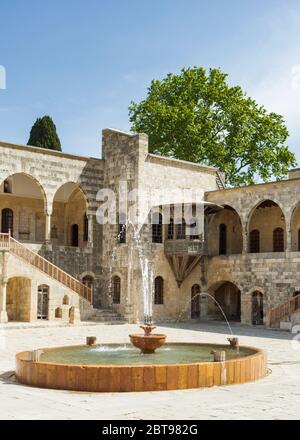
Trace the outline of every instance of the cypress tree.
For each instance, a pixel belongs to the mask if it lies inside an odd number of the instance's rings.
[[[49,149],[59,151],[61,151],[61,144],[58,136],[56,131],[56,127],[51,117],[49,116],[45,116],[37,119],[33,126],[31,130],[29,139],[27,145],[29,145]]]

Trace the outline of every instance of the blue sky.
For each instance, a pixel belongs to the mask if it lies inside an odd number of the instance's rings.
[[[129,130],[128,107],[131,100],[139,100],[145,96],[147,87],[153,78],[162,78],[169,72],[177,72],[183,67],[191,66],[218,67],[228,73],[231,84],[240,84],[246,92],[269,110],[278,112],[284,116],[290,132],[289,146],[295,151],[300,163],[300,130],[298,121],[300,113],[300,0],[210,0],[87,0],[54,0],[42,2],[37,0],[0,0],[0,65],[5,66],[7,78],[7,90],[0,90],[0,139],[18,143],[27,143],[30,129],[36,118],[45,114],[51,115],[55,121],[64,151],[91,156],[99,157],[101,148],[101,130],[107,126]]]

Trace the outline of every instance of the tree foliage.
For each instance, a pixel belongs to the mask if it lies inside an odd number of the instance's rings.
[[[38,118],[31,129],[30,135],[27,146],[28,145],[49,149],[54,150],[61,151],[61,144],[58,136],[56,131],[56,127],[51,117],[49,116],[45,116],[41,118]]]
[[[148,134],[150,151],[154,153],[217,167],[226,174],[226,182],[231,185],[251,184],[260,179],[267,182],[273,175],[279,180],[286,175],[289,168],[296,165],[295,155],[291,152],[286,144],[288,132],[282,116],[275,113],[268,113],[264,107],[259,105],[244,93],[240,86],[230,86],[227,82],[227,75],[218,69],[211,69],[207,72],[204,68],[195,67],[182,69],[180,75],[168,74],[164,80],[152,80],[147,97],[139,103],[131,102],[129,113],[132,130]]]

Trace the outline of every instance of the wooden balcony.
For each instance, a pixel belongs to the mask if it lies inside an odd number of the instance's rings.
[[[197,256],[206,255],[206,245],[204,241],[200,240],[182,239],[184,240],[166,240],[164,243],[164,251],[167,256],[180,255],[186,255]]]

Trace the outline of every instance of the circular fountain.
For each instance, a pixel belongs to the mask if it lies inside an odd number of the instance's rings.
[[[267,361],[265,352],[252,347],[226,345],[191,343],[165,343],[165,335],[152,334],[148,326],[143,326],[148,335],[129,335],[133,344],[112,344],[67,346],[23,352],[16,355],[16,377],[20,383],[45,388],[94,392],[117,392],[156,391],[207,387],[243,383],[263,378],[267,373]]]

